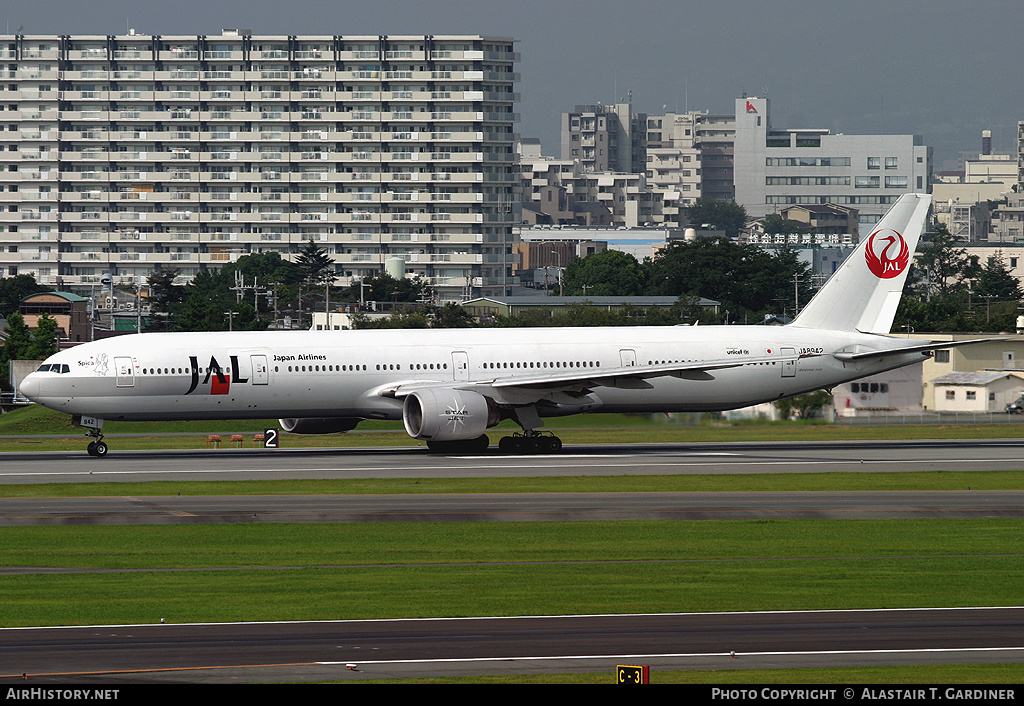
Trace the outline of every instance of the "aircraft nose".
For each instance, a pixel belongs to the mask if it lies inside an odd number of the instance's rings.
[[[27,398],[34,401],[38,395],[40,390],[40,382],[38,376],[33,373],[25,377],[18,386],[19,392]]]

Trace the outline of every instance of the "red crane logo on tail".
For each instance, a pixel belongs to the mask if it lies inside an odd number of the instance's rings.
[[[910,255],[909,248],[900,233],[890,229],[881,229],[872,233],[869,237],[865,252],[865,256],[868,268],[875,276],[885,279],[896,277],[905,271],[909,263]]]

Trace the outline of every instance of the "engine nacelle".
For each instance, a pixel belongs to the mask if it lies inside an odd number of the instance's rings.
[[[354,429],[359,422],[364,421],[360,418],[338,417],[336,418],[300,418],[278,419],[280,426],[285,432],[295,434],[305,434],[310,435],[340,433]]]
[[[407,433],[414,438],[432,441],[452,441],[476,439],[481,436],[486,428],[496,425],[500,420],[499,411],[491,409],[486,398],[477,393],[452,389],[428,389],[412,392],[404,399],[403,420]]]

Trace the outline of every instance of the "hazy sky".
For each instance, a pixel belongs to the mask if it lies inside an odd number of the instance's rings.
[[[125,34],[128,27],[150,34],[219,34],[222,28],[244,28],[258,34],[479,34],[514,37],[521,55],[521,135],[541,138],[545,153],[558,156],[559,115],[579,103],[624,102],[631,90],[634,110],[642,112],[694,109],[732,113],[733,100],[743,92],[771,97],[773,126],[826,128],[850,134],[920,134],[935,150],[935,166],[940,169],[960,151],[979,152],[982,129],[992,129],[994,152],[1016,152],[1016,122],[1024,119],[1024,42],[1019,41],[1024,22],[1023,0],[674,0],[512,0],[480,2],[469,0],[165,0],[159,3],[148,0],[3,0],[0,4],[0,31],[33,34]]]

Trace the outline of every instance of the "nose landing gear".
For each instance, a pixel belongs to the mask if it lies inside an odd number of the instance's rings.
[[[91,456],[101,458],[107,454],[108,450],[108,445],[101,439],[90,442],[87,447],[87,453]]]
[[[94,439],[87,445],[87,453],[91,456],[98,458],[105,457],[108,451],[108,446],[103,440],[102,426],[104,420],[100,418],[87,416],[74,415],[72,418],[72,425],[79,427],[86,428],[87,430],[85,435]]]

